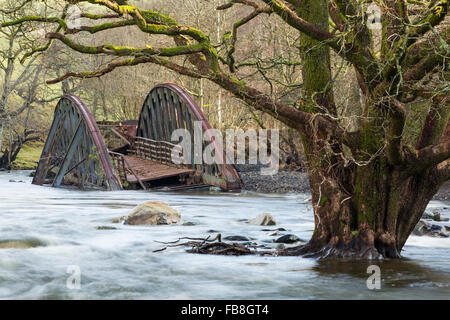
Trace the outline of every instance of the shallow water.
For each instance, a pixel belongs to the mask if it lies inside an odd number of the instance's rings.
[[[381,269],[381,290],[369,290],[366,285],[368,264],[361,262],[324,262],[296,257],[224,256],[196,255],[186,253],[184,248],[178,247],[155,253],[151,251],[164,247],[159,241],[172,241],[182,237],[197,237],[216,236],[209,230],[216,230],[224,236],[240,235],[252,238],[256,242],[272,246],[268,241],[275,239],[270,232],[261,231],[267,227],[252,226],[238,220],[252,218],[267,211],[274,216],[278,225],[269,229],[285,228],[288,232],[306,240],[310,238],[314,225],[311,205],[305,201],[310,196],[306,194],[268,195],[247,193],[187,192],[182,193],[126,191],[112,192],[91,192],[34,186],[28,176],[29,172],[0,172],[0,240],[27,240],[39,245],[29,249],[0,249],[0,299],[313,299],[450,299],[450,239],[411,236],[402,254],[408,259],[400,261],[377,262]],[[194,222],[194,226],[179,225],[143,227],[112,224],[111,219],[129,214],[132,208],[145,201],[164,201],[180,211],[185,222]],[[68,266],[79,266],[81,273],[81,289],[69,289],[66,284],[69,276]],[[118,230],[97,230],[97,226],[113,226]],[[429,207],[445,207],[444,203],[432,202]],[[450,211],[445,208],[443,216],[450,216]]]

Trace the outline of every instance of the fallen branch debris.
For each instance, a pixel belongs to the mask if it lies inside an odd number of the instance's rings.
[[[277,250],[256,250],[257,246],[222,242],[222,237],[219,233],[214,239],[210,239],[210,236],[203,238],[194,238],[184,237],[172,242],[157,242],[161,243],[168,244],[166,247],[153,251],[153,253],[164,251],[171,247],[178,247],[182,246],[187,247],[191,248],[185,251],[189,253],[200,254],[225,255],[241,256],[242,255],[266,255],[275,256],[282,255],[281,251]],[[178,243],[182,240],[192,240],[182,243]]]

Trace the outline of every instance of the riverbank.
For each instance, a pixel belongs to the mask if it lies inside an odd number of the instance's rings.
[[[42,151],[44,144],[38,141],[38,142],[31,143],[23,146],[18,155],[16,159],[12,164],[12,170],[35,170],[39,161]]]
[[[243,190],[265,193],[309,193],[310,191],[309,182],[307,173],[301,171],[285,170],[280,170],[277,174],[271,175],[262,175],[260,172],[260,167],[256,166],[247,166],[237,165],[236,167],[243,183]]]

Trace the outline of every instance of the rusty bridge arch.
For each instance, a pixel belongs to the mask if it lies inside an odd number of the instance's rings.
[[[56,107],[52,124],[33,181],[37,185],[49,184],[55,187],[63,185],[72,185],[83,189],[94,188],[111,190],[130,189],[154,189],[168,187],[175,189],[207,187],[212,185],[227,190],[241,190],[241,179],[233,166],[222,161],[221,164],[196,164],[192,161],[187,164],[175,164],[171,156],[175,147],[182,151],[182,147],[173,143],[170,138],[174,129],[187,129],[194,140],[194,121],[201,122],[201,134],[206,136],[208,143],[202,140],[203,145],[213,146],[214,150],[222,159],[226,159],[224,151],[208,132],[211,126],[201,110],[190,96],[181,88],[173,84],[160,84],[151,90],[145,101],[138,121],[133,120],[118,122],[103,121],[97,124],[92,114],[79,98],[73,95],[66,95],[61,98]],[[103,129],[109,128],[105,135],[112,132],[121,144],[120,146],[110,146],[111,150],[107,148],[99,127]],[[108,139],[109,145],[112,139]],[[193,149],[195,143],[191,143]]]
[[[54,113],[54,118],[32,183],[37,185],[50,184],[55,187],[62,185],[74,185],[80,188],[98,188],[112,190],[118,190],[122,188],[111,161],[105,143],[93,116],[89,110],[79,98],[73,95],[65,95],[59,101]]]
[[[149,139],[153,141],[164,141],[172,144],[171,138],[172,132],[177,129],[185,129],[189,131],[193,140],[194,138],[194,121],[198,121],[201,123],[202,135],[212,128],[202,111],[192,97],[183,89],[175,84],[166,83],[156,85],[147,96],[141,111],[136,136],[136,141],[139,142],[139,138]],[[193,159],[195,155],[194,146],[194,141],[191,141],[191,167],[201,174],[202,183],[218,186],[225,190],[239,190],[242,186],[241,180],[234,166],[226,163],[226,156],[222,147],[209,136],[209,141],[203,141],[203,151],[207,144],[212,144],[216,153],[222,158],[221,164],[195,164]]]

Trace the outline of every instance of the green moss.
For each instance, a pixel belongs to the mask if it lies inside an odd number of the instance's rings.
[[[198,52],[203,50],[205,45],[201,44],[194,44],[192,45],[178,46],[170,48],[162,48],[160,51],[160,56],[168,56],[168,57],[186,54]]]
[[[319,206],[323,206],[326,202],[328,199],[329,198],[325,195],[323,195],[320,200],[319,205]]]
[[[125,21],[111,22],[105,23],[93,26],[89,29],[90,34],[91,33],[95,33],[106,30],[116,28],[118,28],[129,25],[134,25],[136,21],[132,20],[123,20]]]
[[[153,23],[151,24],[158,23],[163,23],[169,25],[174,25],[176,24],[176,20],[174,20],[174,19],[157,12],[150,10],[141,10],[140,12],[143,17],[145,18],[148,23]]]
[[[358,224],[359,224],[363,223],[365,220],[364,214],[363,214],[361,210],[360,211],[359,209],[357,218]]]
[[[23,146],[16,159],[12,164],[12,170],[32,170],[36,169],[38,163],[42,152],[43,147],[43,143],[39,142]]]
[[[149,31],[149,32],[158,34],[161,33],[167,33],[168,29],[168,27],[164,25],[151,25],[148,27]]]
[[[134,6],[128,5],[121,5],[123,6],[119,6],[119,12],[122,14],[127,14],[131,13],[136,10],[138,9]]]
[[[351,231],[352,236],[358,236],[360,232],[359,230],[353,230],[355,231]]]
[[[303,87],[304,98],[306,102],[302,107],[302,111],[310,113],[317,113],[322,111],[318,104],[323,106],[326,100],[328,105],[332,105],[333,98],[329,89],[329,85],[331,80],[330,63],[330,48],[319,41],[317,41],[302,33],[300,40],[300,52],[302,57]],[[298,9],[302,18],[324,30],[328,30],[328,14],[327,1],[321,0],[306,0]]]

